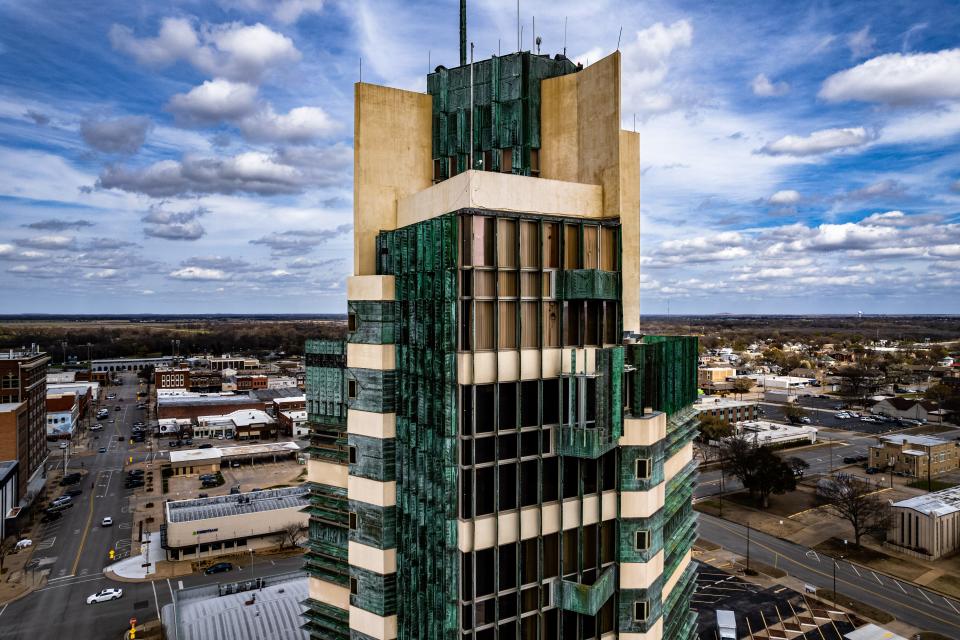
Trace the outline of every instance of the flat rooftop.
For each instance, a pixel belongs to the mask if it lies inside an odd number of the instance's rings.
[[[881,441],[899,445],[905,442],[910,445],[914,445],[931,447],[949,444],[949,441],[929,436],[905,434],[900,434],[892,436],[882,436]]]
[[[198,405],[210,405],[231,404],[254,403],[260,402],[249,394],[235,395],[237,394],[197,394],[195,395],[160,395],[157,399],[157,404],[164,406],[174,406],[181,405],[185,406]]]
[[[750,406],[754,406],[759,403],[755,401],[748,401],[710,396],[703,396],[692,405],[699,410]]]
[[[241,445],[229,447],[213,447],[202,449],[192,449],[173,451],[169,453],[171,463],[178,463],[208,461],[212,463],[224,459],[241,458],[251,456],[277,454],[287,454],[297,452],[302,448],[294,442],[270,442],[264,443]]]
[[[942,516],[960,511],[960,486],[958,486],[906,499],[892,504],[893,507],[909,508],[925,515],[933,515]]]
[[[14,410],[23,403],[21,402],[13,402],[11,403],[0,403],[0,412],[9,412]]]
[[[166,505],[168,523],[180,523],[290,508],[303,508],[309,504],[309,489],[305,486],[277,489],[179,501],[170,501]]]

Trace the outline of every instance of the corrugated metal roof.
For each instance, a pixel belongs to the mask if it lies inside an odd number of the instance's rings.
[[[301,508],[309,504],[309,490],[304,486],[277,489],[197,499],[168,502],[166,506],[168,522],[178,523],[289,508]]]

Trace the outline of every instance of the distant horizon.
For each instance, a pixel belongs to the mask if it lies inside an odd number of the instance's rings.
[[[329,319],[347,319],[347,313],[280,313],[258,314],[220,313],[115,313],[91,314],[21,313],[23,314],[0,314],[0,322],[15,320],[44,319],[104,319],[171,318],[183,319],[196,318],[233,318],[267,320],[274,318]],[[738,313],[717,312],[707,313],[640,314],[644,318],[690,318],[705,317],[756,318],[774,317],[787,318],[847,318],[851,319],[866,318],[956,318],[960,321],[960,314],[946,313],[862,313]]]

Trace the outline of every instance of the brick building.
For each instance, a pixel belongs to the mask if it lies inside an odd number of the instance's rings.
[[[228,414],[236,410],[249,409],[263,409],[263,402],[249,394],[234,394],[228,393],[206,394],[187,392],[172,394],[158,391],[157,404],[157,418],[185,418],[196,420],[199,416]]]
[[[728,424],[759,419],[759,406],[758,402],[741,401],[711,396],[704,396],[694,405],[698,410],[700,416],[707,415],[718,417]]]
[[[193,392],[204,393],[220,392],[222,384],[222,375],[219,371],[202,369],[183,368],[160,368],[155,371],[154,380],[156,389],[185,389]]]
[[[870,447],[869,454],[869,465],[887,471],[892,467],[893,471],[913,477],[922,478],[928,475],[927,464],[931,465],[930,474],[935,475],[958,469],[960,462],[957,443],[928,436],[900,434],[880,437],[878,444]]]
[[[43,477],[44,463],[48,455],[46,440],[46,379],[49,356],[34,348],[28,351],[11,351],[0,353],[0,405],[25,403],[26,424],[20,422],[20,418],[7,417],[5,434],[0,436],[0,447],[9,448],[12,456],[0,451],[0,459],[17,459],[19,463],[19,481],[21,486],[20,497],[30,501],[32,492],[27,487]]]

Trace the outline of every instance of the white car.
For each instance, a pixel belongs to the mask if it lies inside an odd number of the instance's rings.
[[[17,551],[28,548],[28,547],[32,546],[32,540],[28,539],[23,539],[18,541],[15,547]]]
[[[61,449],[67,449],[69,445],[67,442],[60,442],[59,447]]]
[[[107,527],[112,526],[113,522],[112,517],[104,517],[101,524],[103,527]]]
[[[86,600],[87,604],[99,603],[121,598],[123,594],[123,590],[120,588],[106,588],[97,593],[90,595]]]

